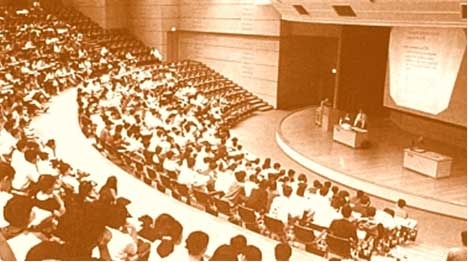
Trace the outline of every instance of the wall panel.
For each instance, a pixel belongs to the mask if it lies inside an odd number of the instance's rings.
[[[180,0],[180,22],[179,26],[181,30],[242,34],[278,36],[280,27],[280,16],[272,5],[255,5],[253,0],[233,1],[235,0],[215,1]]]
[[[204,63],[213,68],[235,82],[257,95],[276,107],[276,94],[278,74],[279,39],[276,37],[252,36],[195,32],[179,32],[179,59],[193,59]]]
[[[157,48],[160,51],[164,58],[167,57],[167,32],[171,30],[172,27],[177,27],[178,23],[178,0],[137,0],[137,1],[128,1],[128,11],[127,9],[128,17],[127,28],[138,38],[143,41],[146,45]]]

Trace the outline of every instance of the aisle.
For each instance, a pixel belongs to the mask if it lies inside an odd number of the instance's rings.
[[[90,173],[92,179],[100,185],[104,183],[108,176],[113,175],[118,178],[118,194],[126,197],[132,201],[128,208],[135,218],[147,213],[154,217],[161,213],[169,213],[182,223],[184,227],[184,240],[191,231],[202,230],[209,234],[210,240],[207,253],[211,254],[220,244],[229,243],[230,238],[238,234],[242,234],[246,236],[250,244],[258,246],[262,251],[264,261],[274,261],[274,247],[277,242],[229,223],[226,220],[211,216],[204,212],[181,203],[161,193],[129,175],[100,154],[91,144],[81,132],[78,122],[76,98],[76,90],[68,90],[51,100],[48,112],[34,119],[31,125],[41,139],[56,139],[57,151],[57,156],[74,167]],[[323,258],[295,249],[290,260],[298,261],[326,261]],[[183,243],[177,248],[185,248]]]

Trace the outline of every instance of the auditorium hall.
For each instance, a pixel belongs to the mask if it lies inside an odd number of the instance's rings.
[[[466,0],[41,0],[0,0],[0,261],[90,261],[330,261],[467,261],[467,51]]]

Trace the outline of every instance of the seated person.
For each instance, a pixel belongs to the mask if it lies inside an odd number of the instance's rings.
[[[330,233],[338,237],[349,239],[350,238],[356,241],[358,240],[357,235],[357,228],[355,224],[350,221],[351,217],[352,211],[351,207],[347,206],[344,206],[341,210],[342,218],[333,220],[329,228]]]
[[[364,110],[360,109],[359,112],[356,117],[354,121],[354,122],[353,126],[362,129],[367,129],[367,115],[362,111]]]
[[[406,207],[406,201],[402,199],[399,199],[396,204],[397,204],[395,208],[395,214],[397,217],[404,218],[404,219],[408,218],[408,214],[405,207]]]
[[[463,245],[459,247],[453,248],[450,249],[447,256],[447,261],[466,261],[467,259],[467,231],[463,231],[461,234],[462,242]]]
[[[339,124],[343,129],[350,130],[352,126],[351,126],[352,124],[351,117],[349,113],[346,113],[345,117],[344,118],[340,118],[339,123]]]
[[[278,196],[274,198],[270,208],[270,212],[269,212],[272,216],[273,217],[282,221],[286,224],[288,221],[289,217],[291,214],[290,200],[292,193],[292,189],[289,185],[284,185],[282,189],[283,194],[282,196]]]
[[[254,210],[257,212],[263,212],[267,210],[268,198],[268,194],[267,190],[268,186],[268,182],[266,180],[262,180],[259,184],[259,187],[253,190],[249,197],[247,199],[245,203],[245,206]]]
[[[278,261],[289,261],[290,258],[292,253],[292,249],[291,248],[288,244],[284,243],[280,243],[275,246],[275,260]]]

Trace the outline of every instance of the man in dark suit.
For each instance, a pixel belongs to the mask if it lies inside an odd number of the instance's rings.
[[[349,239],[350,238],[354,240],[355,241],[357,241],[357,228],[355,224],[351,222],[352,207],[348,206],[344,206],[341,211],[343,218],[333,220],[329,228],[330,232],[334,235],[338,237],[345,238]]]

